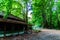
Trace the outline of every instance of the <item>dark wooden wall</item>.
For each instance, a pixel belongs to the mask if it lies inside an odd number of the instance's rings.
[[[4,22],[0,22],[0,31],[12,32],[24,31],[27,25],[14,23],[10,23]],[[6,30],[3,29],[6,28]]]

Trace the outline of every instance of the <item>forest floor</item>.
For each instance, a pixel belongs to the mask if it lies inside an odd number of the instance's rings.
[[[60,30],[47,29],[41,29],[41,32],[35,33],[37,32],[32,32],[32,34],[27,34],[16,36],[10,37],[5,38],[7,39],[0,38],[0,40],[60,40]]]

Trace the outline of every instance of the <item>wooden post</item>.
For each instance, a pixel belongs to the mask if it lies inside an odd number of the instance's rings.
[[[19,30],[20,32],[19,28],[19,24],[18,27],[18,36],[19,34]]]
[[[12,25],[11,29],[12,27],[12,31],[13,31],[15,31],[14,30],[14,26]],[[12,32],[12,37],[13,36],[13,32]]]
[[[4,25],[4,39],[6,39],[6,25]]]

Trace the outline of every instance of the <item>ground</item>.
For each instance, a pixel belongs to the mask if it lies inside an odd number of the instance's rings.
[[[19,36],[7,37],[6,39],[0,38],[0,40],[60,40],[60,30],[47,29],[41,29],[41,32],[35,33],[36,32],[32,32],[32,34],[19,35]]]

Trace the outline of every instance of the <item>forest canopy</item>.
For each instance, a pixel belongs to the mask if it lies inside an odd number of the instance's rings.
[[[23,19],[22,6],[20,2],[19,1],[11,0],[0,0],[0,11],[4,11],[5,15],[4,14],[4,18],[7,18],[9,14],[11,14],[22,19]]]
[[[33,15],[32,20],[34,24],[35,25],[39,25],[40,27],[43,26],[45,28],[49,28],[60,29],[59,25],[60,27],[60,0],[42,0],[44,1],[40,0],[39,1],[37,0],[31,0],[33,1],[32,4],[33,12],[32,17]]]
[[[31,10],[33,11],[32,14],[32,19],[30,20],[33,20],[28,22],[34,25],[37,25],[41,27],[48,28],[60,29],[59,25],[60,27],[60,0],[31,0],[32,2],[31,1],[29,5],[31,5]],[[2,11],[3,12],[4,10],[4,14],[5,14],[3,18],[7,19],[5,18],[7,18],[9,14],[11,14],[22,19],[24,19],[28,21],[28,15],[27,17],[28,13],[28,10],[29,12],[28,7],[29,0],[0,0],[0,11]]]

